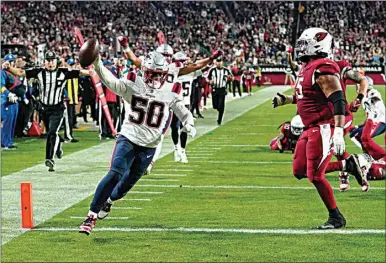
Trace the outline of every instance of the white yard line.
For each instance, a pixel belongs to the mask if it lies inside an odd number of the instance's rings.
[[[110,141],[69,155],[65,155],[62,159],[57,161],[56,172],[52,173],[48,172],[44,164],[37,165],[21,171],[2,177],[2,186],[4,190],[2,192],[2,228],[16,229],[13,231],[15,237],[21,234],[19,230],[21,223],[20,213],[16,215],[13,211],[20,209],[20,182],[31,182],[33,186],[34,221],[36,226],[46,221],[61,212],[93,194],[98,183],[107,172],[107,168],[101,168],[101,166],[108,167],[113,147],[114,141]],[[268,100],[278,92],[282,92],[291,88],[288,86],[273,86],[258,91],[255,96],[247,97],[241,100],[236,100],[229,104],[227,102],[223,124],[224,124],[240,116],[246,112],[260,105]],[[213,110],[209,110],[205,112],[206,119],[197,121],[197,134],[196,139],[209,132],[217,128],[215,120],[217,112]],[[170,153],[175,149],[171,139],[168,135],[164,142],[160,158]],[[49,203],[55,204],[55,208],[44,210],[38,213],[40,207],[44,207]],[[156,193],[146,192],[130,191],[129,194],[154,194]],[[2,244],[6,243],[12,238],[2,237]],[[164,166],[160,165],[159,168],[175,168],[175,165]],[[200,165],[192,165],[186,164],[185,168],[198,167]],[[203,149],[217,150],[212,147]],[[164,192],[158,192],[155,194],[161,194]],[[201,148],[194,147],[199,151]],[[188,143],[194,140],[189,139]]]
[[[189,169],[160,169],[162,168],[158,169],[157,167],[156,171],[159,172],[157,171],[161,172],[166,171],[170,171],[185,172],[192,172],[195,170]]]
[[[143,208],[135,207],[120,207],[114,206],[113,209],[118,210],[140,210]]]
[[[152,199],[147,199],[149,198],[143,199],[137,199],[127,198],[123,198],[119,200],[118,199],[118,203],[120,201],[152,201]]]
[[[128,217],[119,217],[109,216],[103,219],[104,220],[106,219],[111,220],[126,220],[130,218]],[[71,219],[84,219],[87,217],[85,216],[70,216]]]
[[[143,179],[142,177],[141,181],[146,181],[161,182],[177,182],[181,180],[173,179]]]
[[[292,162],[288,161],[215,161],[207,160],[203,161],[199,160],[195,160],[194,162],[200,162],[220,164],[273,164],[277,165],[288,164],[292,164]],[[170,162],[174,162],[172,161],[167,161]]]
[[[147,175],[146,177],[157,176],[163,177],[164,176],[179,177],[184,177],[187,175],[185,174],[158,174],[154,173],[154,174]]]
[[[319,235],[323,234],[344,235],[349,235],[358,234],[362,235],[367,234],[379,234],[386,235],[386,229],[355,229],[351,230],[341,229],[329,230],[295,229],[249,229],[227,228],[189,228],[185,227],[171,228],[100,228],[96,227],[92,232],[186,232],[209,233],[229,233],[252,234],[273,234],[296,235]],[[32,231],[67,231],[65,232],[74,231],[79,231],[79,228],[37,228]]]
[[[278,189],[299,190],[315,190],[315,188],[311,186],[273,186],[243,185],[156,185],[142,184],[138,184],[138,187],[144,187],[165,188],[179,188],[210,189]],[[382,187],[372,187],[369,189],[374,190],[386,190],[386,188]],[[354,190],[354,189],[358,190],[361,188],[357,187],[352,187],[350,188]],[[339,188],[332,188],[335,190],[339,190]]]

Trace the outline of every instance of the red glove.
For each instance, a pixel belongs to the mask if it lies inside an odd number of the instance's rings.
[[[119,44],[125,49],[128,47],[128,40],[126,36],[119,36],[118,39]]]
[[[213,60],[219,57],[224,55],[224,54],[222,50],[216,50],[214,51],[213,51],[210,57],[211,60]]]
[[[360,107],[361,106],[361,102],[364,96],[362,95],[364,94],[358,94],[357,98],[352,102],[350,104],[349,108],[351,112],[357,112],[357,111]]]

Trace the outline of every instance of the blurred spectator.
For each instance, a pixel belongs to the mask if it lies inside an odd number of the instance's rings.
[[[214,48],[219,46],[226,51],[225,61],[233,61],[236,53],[243,50],[245,62],[253,65],[272,64],[287,64],[286,52],[292,50],[291,39],[297,20],[296,10],[292,2],[229,2],[225,4],[220,2],[102,2],[70,2],[8,2],[2,3],[2,28],[1,43],[20,43],[29,46],[32,60],[39,56],[32,48],[44,43],[47,48],[55,51],[67,59],[72,56],[74,58],[79,48],[72,32],[74,26],[79,26],[86,38],[92,36],[98,38],[106,58],[112,58],[118,50],[116,36],[123,34],[129,37],[132,48],[140,55],[152,50],[158,45],[157,34],[160,30],[164,32],[170,45],[177,51],[184,50],[195,60],[198,55],[206,55]],[[325,28],[334,36],[336,45],[336,55],[357,64],[378,64],[383,60],[386,52],[385,31],[386,6],[381,2],[328,2],[305,2],[302,16],[305,27],[317,26]],[[43,23],[49,19],[51,23]]]

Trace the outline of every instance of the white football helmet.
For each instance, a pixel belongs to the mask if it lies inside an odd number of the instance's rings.
[[[185,52],[180,51],[180,52],[175,53],[173,56],[173,61],[178,61],[182,63],[183,63],[183,64],[188,62],[190,58],[187,56]]]
[[[157,89],[161,88],[165,81],[167,77],[168,71],[168,64],[165,58],[162,54],[153,51],[148,54],[145,58],[142,63],[142,71],[144,76],[143,78],[145,83],[151,88]]]
[[[298,59],[303,62],[307,62],[309,59],[316,58],[321,58],[319,57],[325,58],[332,54],[333,40],[332,36],[325,30],[321,28],[309,28],[304,31],[299,38],[296,43],[295,50]]]
[[[293,117],[291,121],[291,133],[297,136],[299,136],[303,131],[304,125],[302,121],[300,116],[298,115],[297,115]]]
[[[156,52],[157,52],[163,55],[166,59],[168,63],[171,63],[174,52],[171,46],[167,44],[162,44],[156,48]]]

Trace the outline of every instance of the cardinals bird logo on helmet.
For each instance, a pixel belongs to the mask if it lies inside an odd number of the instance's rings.
[[[299,60],[303,62],[306,62],[313,58],[325,58],[332,54],[333,39],[331,35],[325,30],[321,28],[309,28],[304,31],[298,39],[295,47],[295,51]]]

